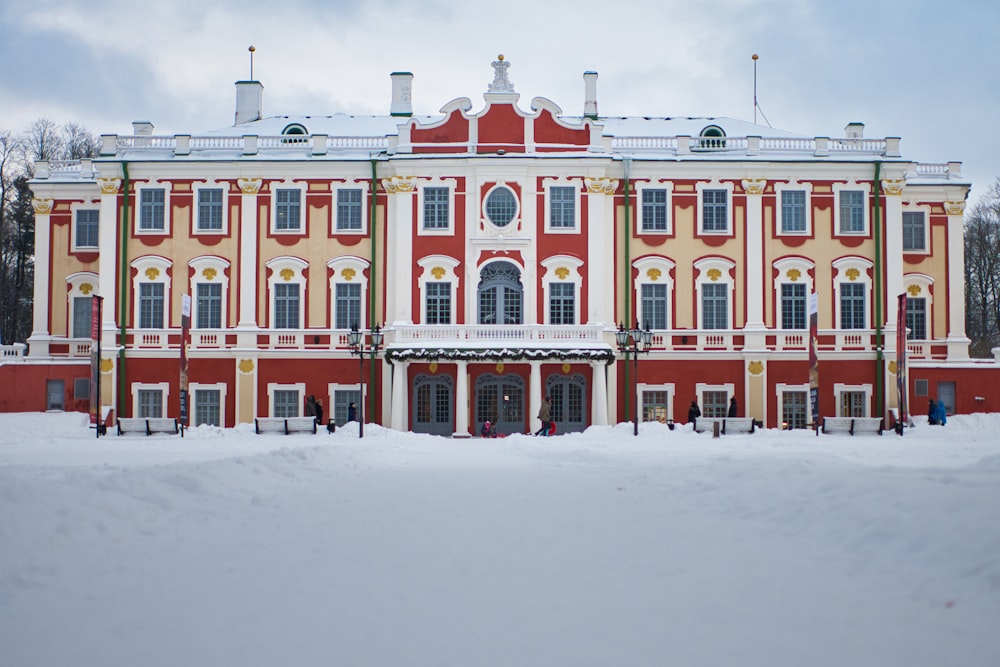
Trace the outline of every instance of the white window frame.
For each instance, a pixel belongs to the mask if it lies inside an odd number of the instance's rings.
[[[74,300],[80,298],[88,298],[93,296],[98,293],[99,277],[97,274],[89,272],[77,272],[66,277],[67,288],[67,305],[66,338],[73,338],[73,324]],[[89,330],[88,335],[84,337],[90,339]]]
[[[834,237],[868,237],[871,232],[870,210],[871,190],[871,185],[867,183],[852,182],[847,184],[838,183],[833,185],[834,228],[832,232]],[[861,191],[863,196],[862,210],[863,214],[863,231],[842,231],[840,193],[845,191]]]
[[[642,301],[642,286],[646,284],[666,284],[667,288],[666,321],[666,331],[674,327],[672,310],[674,306],[675,292],[675,285],[672,273],[675,268],[674,262],[664,257],[658,256],[648,256],[634,261],[632,266],[636,269],[637,275],[633,287],[633,291],[636,316],[640,326],[645,326],[646,321],[644,317]]]
[[[267,417],[275,417],[275,401],[274,396],[275,392],[284,390],[291,391],[293,390],[298,391],[300,400],[298,401],[297,416],[299,417],[303,416],[304,405],[303,405],[306,394],[306,383],[294,383],[290,384],[278,383],[268,383],[267,387],[268,403],[268,410]]]
[[[735,395],[735,383],[714,384],[702,383],[696,383],[695,388],[695,392],[699,408],[704,412],[705,407],[704,402],[704,394],[707,392],[726,392],[726,399],[727,411],[729,402]]]
[[[368,328],[367,294],[368,280],[365,275],[370,266],[370,261],[357,256],[341,256],[328,261],[327,266],[330,272],[329,283],[329,328],[335,328],[336,320],[336,285],[341,284],[351,284],[360,283],[360,297],[361,301],[359,314],[360,320],[358,324],[360,331]]]
[[[303,329],[307,302],[307,282],[303,272],[310,266],[305,261],[295,257],[281,256],[270,260],[264,264],[271,272],[267,279],[268,299],[268,318],[269,328],[275,331],[290,331]],[[274,286],[279,283],[300,284],[298,326],[294,328],[275,329],[276,314]],[[293,273],[286,279],[282,274],[286,269]]]
[[[520,188],[521,194],[516,189],[506,182],[502,180],[496,180],[483,195],[481,201],[481,218],[488,227],[498,233],[503,234],[520,230],[523,210],[523,188]],[[500,189],[504,189],[509,191],[513,194],[515,202],[515,208],[514,215],[509,223],[503,226],[496,225],[489,216],[487,212],[487,200],[493,192]]]
[[[697,234],[705,236],[734,236],[734,221],[733,198],[734,185],[731,181],[723,183],[715,180],[709,182],[700,182],[696,184],[697,200]],[[715,230],[705,230],[704,225],[704,190],[726,190],[726,227],[725,231]]]
[[[195,185],[193,189],[193,216],[194,220],[193,231],[193,235],[202,235],[223,236],[229,234],[229,183],[225,181],[213,181],[210,183],[200,183]],[[221,208],[222,214],[222,224],[221,229],[205,229],[201,227],[201,212],[199,199],[201,190],[222,190],[222,196]]]
[[[931,255],[930,240],[930,208],[925,206],[904,207],[900,217],[901,244],[902,252],[909,255]],[[903,226],[903,218],[906,213],[922,213],[924,221],[923,225],[924,229],[923,249],[906,249],[904,245],[906,236],[902,236]]]
[[[282,182],[275,182],[270,185],[271,194],[270,199],[271,208],[270,223],[270,232],[275,235],[294,235],[303,236],[307,234],[306,224],[308,207],[307,200],[307,184],[291,182],[287,180]],[[277,229],[278,207],[277,198],[279,190],[300,190],[299,224],[296,229]]]
[[[451,282],[451,310],[448,324],[455,324],[457,315],[457,296],[459,289],[460,274],[457,270],[461,263],[458,259],[443,255],[433,255],[424,257],[417,261],[417,264],[422,270],[417,282],[419,292],[420,310],[420,323],[427,323],[427,302],[426,285],[430,283]],[[434,275],[434,269],[443,269],[444,273],[438,272],[440,277]]]
[[[544,198],[543,202],[544,218],[544,232],[548,234],[563,234],[578,235],[582,233],[582,226],[581,197],[582,191],[581,184],[577,178],[557,177],[559,178],[547,178],[543,179]],[[553,227],[551,223],[551,188],[572,188],[574,193],[574,221],[572,227]]]
[[[171,182],[154,181],[149,183],[137,184],[135,188],[135,211],[133,227],[133,234],[137,236],[169,236],[171,232]],[[142,193],[148,190],[160,190],[164,191],[163,229],[141,229],[142,199]]]
[[[904,291],[906,292],[908,297],[921,298],[925,299],[925,326],[927,338],[921,340],[934,340],[933,313],[933,298],[932,287],[935,281],[933,277],[926,274],[910,273],[903,276]],[[914,296],[910,292],[913,287],[920,289],[918,295]],[[922,339],[914,339],[915,343]]]
[[[833,262],[833,273],[834,303],[835,313],[834,328],[844,331],[860,332],[871,329],[872,291],[872,281],[868,271],[873,268],[873,263],[865,258],[856,256],[847,256]],[[861,329],[841,329],[842,320],[841,311],[841,283],[859,283],[865,284],[865,326]],[[855,268],[859,273],[859,277],[855,280],[851,280],[847,272]]]
[[[580,269],[585,265],[581,259],[566,255],[554,255],[540,262],[541,267],[545,270],[542,276],[543,304],[543,325],[550,325],[550,286],[554,283],[571,283],[574,287],[574,306],[573,325],[581,324],[581,315],[582,309],[581,298],[583,278]],[[566,277],[561,277],[556,273],[561,267],[568,270]]]
[[[660,180],[655,183],[647,182],[636,183],[636,224],[639,234],[668,236],[674,234],[673,197],[673,190],[674,184],[670,181]],[[646,222],[644,217],[643,194],[647,190],[664,190],[666,194],[666,230],[649,229],[645,226]]]
[[[640,402],[639,408],[640,420],[642,417],[642,407],[643,409],[642,399],[644,392],[651,391],[665,391],[667,394],[667,420],[673,420],[675,401],[676,396],[675,391],[675,383],[656,384],[644,383],[638,383],[636,388],[637,396]]]
[[[360,397],[360,402],[366,401],[366,394],[367,382],[363,385],[358,383],[351,384],[337,383],[328,383],[327,388],[327,397],[324,405],[325,413],[325,418],[329,421],[334,419],[335,412],[335,395],[337,392],[344,391],[358,392]],[[406,372],[398,369],[393,372]]]
[[[782,284],[806,284],[806,308],[805,327],[801,331],[808,330],[809,324],[809,297],[815,290],[813,277],[810,272],[814,273],[815,266],[813,262],[803,257],[792,256],[783,258],[774,262],[773,266],[778,275],[774,278],[773,291],[774,315],[774,329],[781,331],[800,331],[783,329],[783,306],[781,288]],[[798,272],[793,281],[791,274]]]
[[[417,193],[417,236],[453,236],[455,232],[455,200],[457,185],[457,179],[451,178],[435,178],[430,180],[418,182],[416,187]],[[424,225],[424,194],[426,188],[448,188],[448,221],[447,228],[441,229],[427,229]]]
[[[775,218],[776,222],[775,231],[776,236],[809,237],[813,234],[812,219],[812,197],[813,191],[811,183],[796,182],[789,183],[778,182],[774,184],[775,198]],[[805,218],[805,229],[801,231],[783,231],[783,213],[782,198],[784,192],[805,192],[804,210]]]
[[[132,404],[132,413],[133,417],[138,417],[139,395],[139,391],[160,391],[163,409],[162,418],[169,418],[169,396],[170,386],[169,382],[151,383],[140,383],[136,382],[131,384],[130,389]]]
[[[218,328],[224,329],[229,326],[229,277],[226,273],[230,266],[228,260],[212,255],[202,255],[191,260],[188,264],[194,271],[191,281],[190,291],[191,295],[191,329],[205,329],[198,320],[198,297],[197,286],[204,283],[218,283],[222,285],[221,321]]]
[[[698,329],[706,331],[731,331],[736,328],[734,295],[735,283],[732,273],[736,266],[734,262],[726,258],[718,257],[708,257],[695,262],[693,266],[697,273],[696,283],[695,281],[698,319]],[[724,329],[704,329],[704,313],[702,297],[702,286],[709,283],[714,284],[724,284],[728,286],[727,295],[727,313],[728,327]],[[721,271],[721,277],[717,280],[711,280],[708,273],[714,269]]]
[[[339,181],[331,183],[331,234],[344,235],[364,236],[368,234],[369,198],[370,188],[369,181],[356,179],[349,182]],[[356,191],[361,190],[361,214],[360,229],[342,229],[338,227],[338,218],[339,212],[338,199],[340,191]]]
[[[864,413],[863,417],[871,417],[871,407],[873,390],[871,384],[850,385],[841,383],[834,383],[833,392],[836,415],[840,416],[839,412],[841,405],[841,395],[846,392],[863,392],[865,395]]]
[[[190,401],[189,412],[189,420],[191,424],[195,423],[195,416],[197,407],[196,402],[196,390],[216,390],[220,392],[219,418],[220,422],[220,427],[226,427],[226,416],[225,412],[228,384],[223,381],[218,383],[190,383],[188,396]]]
[[[89,203],[84,205],[73,205],[71,208],[72,221],[71,238],[71,249],[75,252],[98,252],[100,243],[100,230],[101,226],[99,205]],[[97,243],[91,247],[90,245],[84,246],[78,245],[78,216],[81,211],[96,212],[98,219],[97,227],[98,233]]]
[[[776,383],[775,388],[777,411],[777,417],[779,428],[783,423],[784,394],[787,392],[803,392],[806,396],[806,425],[814,423],[814,418],[812,414],[812,407],[810,397],[810,387],[809,383],[799,384]]]
[[[130,265],[136,271],[132,279],[132,328],[140,330],[140,284],[147,283],[164,283],[164,302],[163,306],[164,314],[162,331],[171,328],[171,305],[172,299],[170,270],[172,266],[172,261],[164,257],[153,255],[147,255],[134,259]],[[150,269],[156,270],[156,277],[150,277]]]

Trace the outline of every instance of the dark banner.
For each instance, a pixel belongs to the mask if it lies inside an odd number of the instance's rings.
[[[821,422],[819,410],[819,376],[818,353],[818,293],[812,292],[809,298],[809,382],[810,404],[814,426],[818,435]]]
[[[103,298],[95,295],[92,300],[91,324],[90,328],[91,344],[91,372],[90,395],[90,423],[96,428],[101,420],[100,370],[101,351],[100,347],[102,308]]]
[[[180,363],[179,393],[180,403],[179,421],[182,427],[189,426],[188,406],[189,402],[188,389],[189,390],[187,349],[190,343],[191,296],[184,293],[182,297],[181,320]]]
[[[907,378],[906,365],[906,349],[907,335],[906,326],[907,296],[904,292],[898,296],[896,355],[897,371],[897,380],[899,423],[903,425],[908,424]],[[902,434],[902,426],[898,431]]]

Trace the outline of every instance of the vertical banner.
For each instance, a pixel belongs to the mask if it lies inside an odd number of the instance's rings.
[[[819,377],[818,354],[818,295],[815,291],[809,295],[809,384],[810,404],[814,426],[817,436],[819,433],[821,421],[819,410]]]
[[[102,419],[101,408],[100,376],[101,342],[102,297],[93,295],[92,302],[90,330],[91,342],[91,371],[90,394],[90,422],[95,428],[98,437],[100,437],[100,427]]]
[[[181,320],[180,363],[180,376],[179,387],[180,409],[179,420],[182,430],[189,425],[189,416],[188,412],[189,402],[188,390],[189,386],[188,373],[188,362],[187,351],[190,341],[191,297],[187,294],[182,294]]]
[[[897,333],[896,348],[898,407],[899,414],[897,432],[902,436],[905,425],[908,421],[908,416],[906,356],[907,327],[906,329],[907,293],[898,294],[897,319]]]

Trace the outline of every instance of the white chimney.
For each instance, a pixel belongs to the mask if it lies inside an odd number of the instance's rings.
[[[262,99],[263,85],[257,81],[237,81],[235,85],[237,94],[235,121],[235,126],[262,119]]]
[[[855,139],[859,139],[863,138],[864,123],[858,122],[849,122],[845,128],[846,138]]]
[[[593,71],[586,71],[583,75],[585,83],[585,93],[584,116],[595,120],[598,116],[597,103],[597,83],[598,73]]]
[[[409,72],[394,72],[390,74],[392,85],[392,94],[390,112],[391,116],[395,116],[408,117],[412,116],[412,86],[413,74]]]
[[[148,121],[132,121],[133,133],[136,136],[152,136],[154,129],[154,124]]]

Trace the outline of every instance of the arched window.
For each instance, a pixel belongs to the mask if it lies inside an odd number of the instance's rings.
[[[711,125],[706,127],[701,131],[700,136],[699,147],[706,149],[717,149],[726,147],[725,133],[723,129],[716,125]]]
[[[482,268],[478,292],[478,323],[483,324],[523,324],[523,289],[520,270],[512,262],[498,261],[489,264]]]

